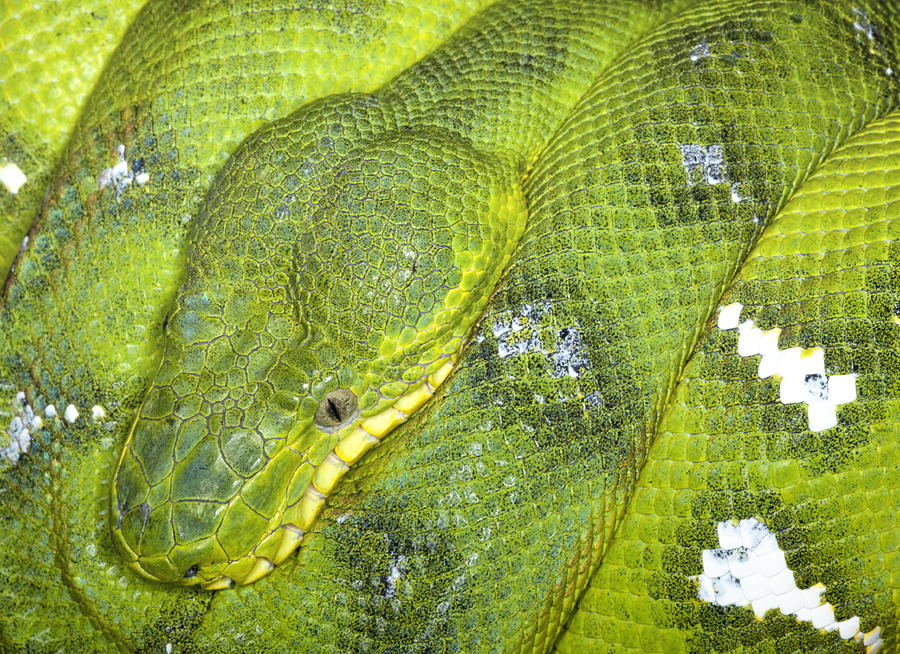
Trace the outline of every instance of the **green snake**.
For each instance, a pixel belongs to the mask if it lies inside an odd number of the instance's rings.
[[[9,271],[0,302],[0,570],[0,649],[31,651],[285,651],[895,651],[900,568],[900,144],[900,13],[894,2],[684,1],[318,2],[114,2],[88,9],[60,0],[50,12],[37,7],[0,10],[0,55],[6,79],[0,98],[0,264]]]

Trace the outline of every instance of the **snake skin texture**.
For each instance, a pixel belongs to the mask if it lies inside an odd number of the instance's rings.
[[[897,652],[900,538],[900,10],[892,0],[399,2],[395,0],[101,3],[89,9],[59,0],[0,12],[0,206],[0,265],[9,271],[0,301],[0,596],[0,649],[14,651],[306,651]]]

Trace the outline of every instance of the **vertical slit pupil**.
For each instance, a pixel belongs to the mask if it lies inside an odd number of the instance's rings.
[[[331,398],[327,398],[327,402],[329,414],[337,421],[340,422],[342,421],[342,417],[340,409],[338,405]]]

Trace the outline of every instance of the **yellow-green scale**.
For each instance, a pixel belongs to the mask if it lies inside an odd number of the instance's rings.
[[[423,80],[408,72],[398,78],[394,96],[409,97],[408,125],[434,115],[525,178],[526,202],[536,218],[514,263],[450,381],[426,408],[352,468],[331,496],[300,553],[251,586],[215,594],[149,582],[127,570],[111,545],[109,494],[116,458],[161,358],[161,325],[183,276],[187,228],[214,176],[246,134],[317,96],[373,89],[426,54],[474,10],[471,6],[360,1],[270,7],[204,3],[173,9],[152,1],[129,31],[117,59],[86,106],[16,277],[6,286],[0,318],[0,410],[25,413],[22,401],[5,403],[22,389],[25,404],[42,416],[50,402],[56,406],[16,464],[2,462],[0,569],[12,571],[1,592],[0,649],[232,651],[255,650],[547,650],[570,615],[599,558],[617,551],[612,529],[625,507],[647,445],[687,360],[718,300],[755,234],[817,162],[897,101],[896,2],[696,2],[675,22],[639,1],[598,7],[608,46],[559,39],[559,23],[574,20],[570,3],[542,3],[543,19],[505,2],[491,10],[496,33],[533,21],[536,38],[506,43],[486,65],[467,70],[468,53],[430,58]],[[612,572],[612,589],[636,588],[623,605],[628,628],[593,632],[591,645],[678,646],[681,629],[693,628],[698,649],[764,649],[796,620],[769,614],[776,626],[744,629],[748,610],[705,607],[684,576],[700,573],[696,554],[714,544],[708,524],[686,554],[631,556]],[[823,581],[843,611],[858,598],[890,618],[889,581],[874,592],[838,582],[861,549],[799,547],[781,539],[805,585]],[[865,500],[884,536],[864,541],[866,561],[893,560],[891,514],[878,513],[893,477],[888,464],[880,476],[842,471],[842,483]],[[681,461],[731,457],[708,484],[737,484],[756,451],[701,454],[720,417],[689,441],[678,439],[667,457]],[[849,315],[847,337],[868,347],[895,332],[863,329],[859,288],[838,302],[836,288],[820,312],[802,312],[803,320]],[[828,519],[820,531],[840,537],[847,517],[834,507],[835,485],[817,480],[818,499],[784,515],[808,531],[820,501]],[[678,584],[656,592],[687,611],[663,613],[641,593],[641,567],[677,569]],[[118,163],[121,142],[128,171],[142,157],[150,181],[97,188],[98,176]],[[515,102],[494,102],[488,93],[504,64],[529,74]],[[534,110],[528,87],[558,88],[537,106],[580,105],[559,135],[543,134],[557,110]],[[786,488],[804,475],[802,447],[784,458],[771,477]],[[478,18],[457,38],[490,47],[505,43]],[[783,647],[831,645],[857,651],[864,646],[814,632]],[[556,65],[561,50],[595,60],[583,77]],[[897,423],[885,417],[879,463],[888,463]],[[757,420],[757,398],[742,385],[731,394]],[[872,232],[893,265],[895,236]],[[170,387],[191,396],[192,381],[174,376]],[[169,489],[159,483],[146,500],[156,505]],[[783,449],[799,440],[792,431],[772,444]],[[236,363],[249,342],[234,332]],[[701,410],[716,399],[713,391],[692,401]],[[663,509],[674,494],[667,488],[653,497]],[[144,537],[163,544],[166,530],[153,528]],[[232,548],[243,530],[238,527],[222,539]],[[673,519],[658,521],[667,543]],[[760,291],[744,286],[748,308]],[[766,289],[795,286],[780,283],[773,272]],[[495,114],[510,128],[492,132]],[[402,384],[413,384],[423,373],[409,372]],[[637,498],[649,497],[645,477]],[[672,501],[684,513],[683,492]]]
[[[39,414],[52,403],[58,414],[33,431],[32,455],[23,457],[15,469],[2,460],[4,484],[3,568],[18,569],[17,582],[4,588],[3,644],[90,650],[142,641],[147,623],[180,624],[182,615],[199,615],[208,602],[135,579],[108,538],[109,484],[135,412],[160,362],[162,322],[183,276],[185,240],[193,209],[232,149],[261,122],[289,112],[308,99],[336,92],[373,89],[436,46],[480,6],[478,2],[445,3],[438,11],[416,3],[388,2],[363,14],[290,3],[270,3],[265,9],[207,2],[185,7],[155,0],[147,4],[127,31],[88,101],[56,167],[46,207],[35,206],[34,232],[0,303],[0,388],[4,410],[19,390]],[[140,157],[151,180],[141,188],[134,181],[117,200],[114,185],[98,193],[98,175],[118,161],[118,144],[122,143],[130,172]],[[106,419],[96,423],[90,418],[92,405],[106,407]],[[62,417],[70,402],[81,415],[71,424]],[[40,48],[33,53],[31,66],[44,66]]]
[[[837,622],[858,616],[862,634],[880,627],[885,651],[896,646],[897,581],[900,570],[897,530],[890,517],[895,511],[899,400],[895,382],[900,348],[900,292],[890,280],[896,273],[900,191],[894,182],[900,174],[900,115],[895,111],[852,137],[800,186],[763,235],[721,303],[742,302],[741,320],[754,319],[763,329],[781,328],[779,347],[823,348],[828,375],[857,374],[857,400],[838,406],[838,426],[824,431],[810,431],[805,403],[784,404],[778,399],[781,376],[759,379],[761,356],[739,356],[737,330],[721,330],[713,318],[676,388],[621,528],[558,644],[561,651],[582,651],[615,641],[618,651],[651,652],[725,651],[743,647],[750,651],[867,651],[862,643],[773,608],[759,621],[750,606],[721,608],[698,597],[703,549],[718,548],[717,523],[758,518],[775,534],[798,588],[825,585],[820,604],[832,603]]]
[[[474,27],[461,30],[443,47],[371,96],[336,96],[314,104],[254,134],[228,164],[208,195],[193,233],[188,276],[167,324],[167,353],[125,449],[112,500],[117,540],[137,569],[162,580],[212,587],[255,580],[281,548],[276,531],[293,542],[297,531],[305,532],[346,463],[337,451],[323,472],[318,469],[338,443],[372,420],[456,356],[511,257],[527,221],[518,181],[547,139],[596,74],[596,60],[609,48],[606,17],[587,2],[559,15],[545,4],[507,3],[484,12]],[[354,396],[354,409],[323,427],[313,416],[338,391]],[[183,375],[198,376],[187,397],[176,394],[170,385]],[[204,415],[207,431],[194,418],[176,415],[179,403]],[[394,412],[372,436],[378,438],[406,416]],[[248,340],[246,356],[230,342],[232,331]],[[460,53],[466,53],[466,70],[447,75]],[[496,74],[483,82],[474,73],[492,65]],[[239,499],[245,484],[257,504]],[[555,33],[551,39],[543,27],[552,16]],[[534,52],[524,59],[515,53],[525,45]],[[512,17],[519,26],[515,31],[503,27]],[[477,114],[461,109],[465,105],[480,106]],[[510,106],[526,106],[526,112],[509,111]]]

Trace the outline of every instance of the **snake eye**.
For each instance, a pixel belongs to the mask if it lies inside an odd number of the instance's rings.
[[[199,565],[195,564],[188,568],[184,574],[184,578],[191,578],[195,577],[199,569]]]
[[[319,405],[314,416],[314,421],[319,428],[326,430],[340,426],[350,418],[358,409],[358,400],[354,392],[349,389],[338,389],[328,393]]]

